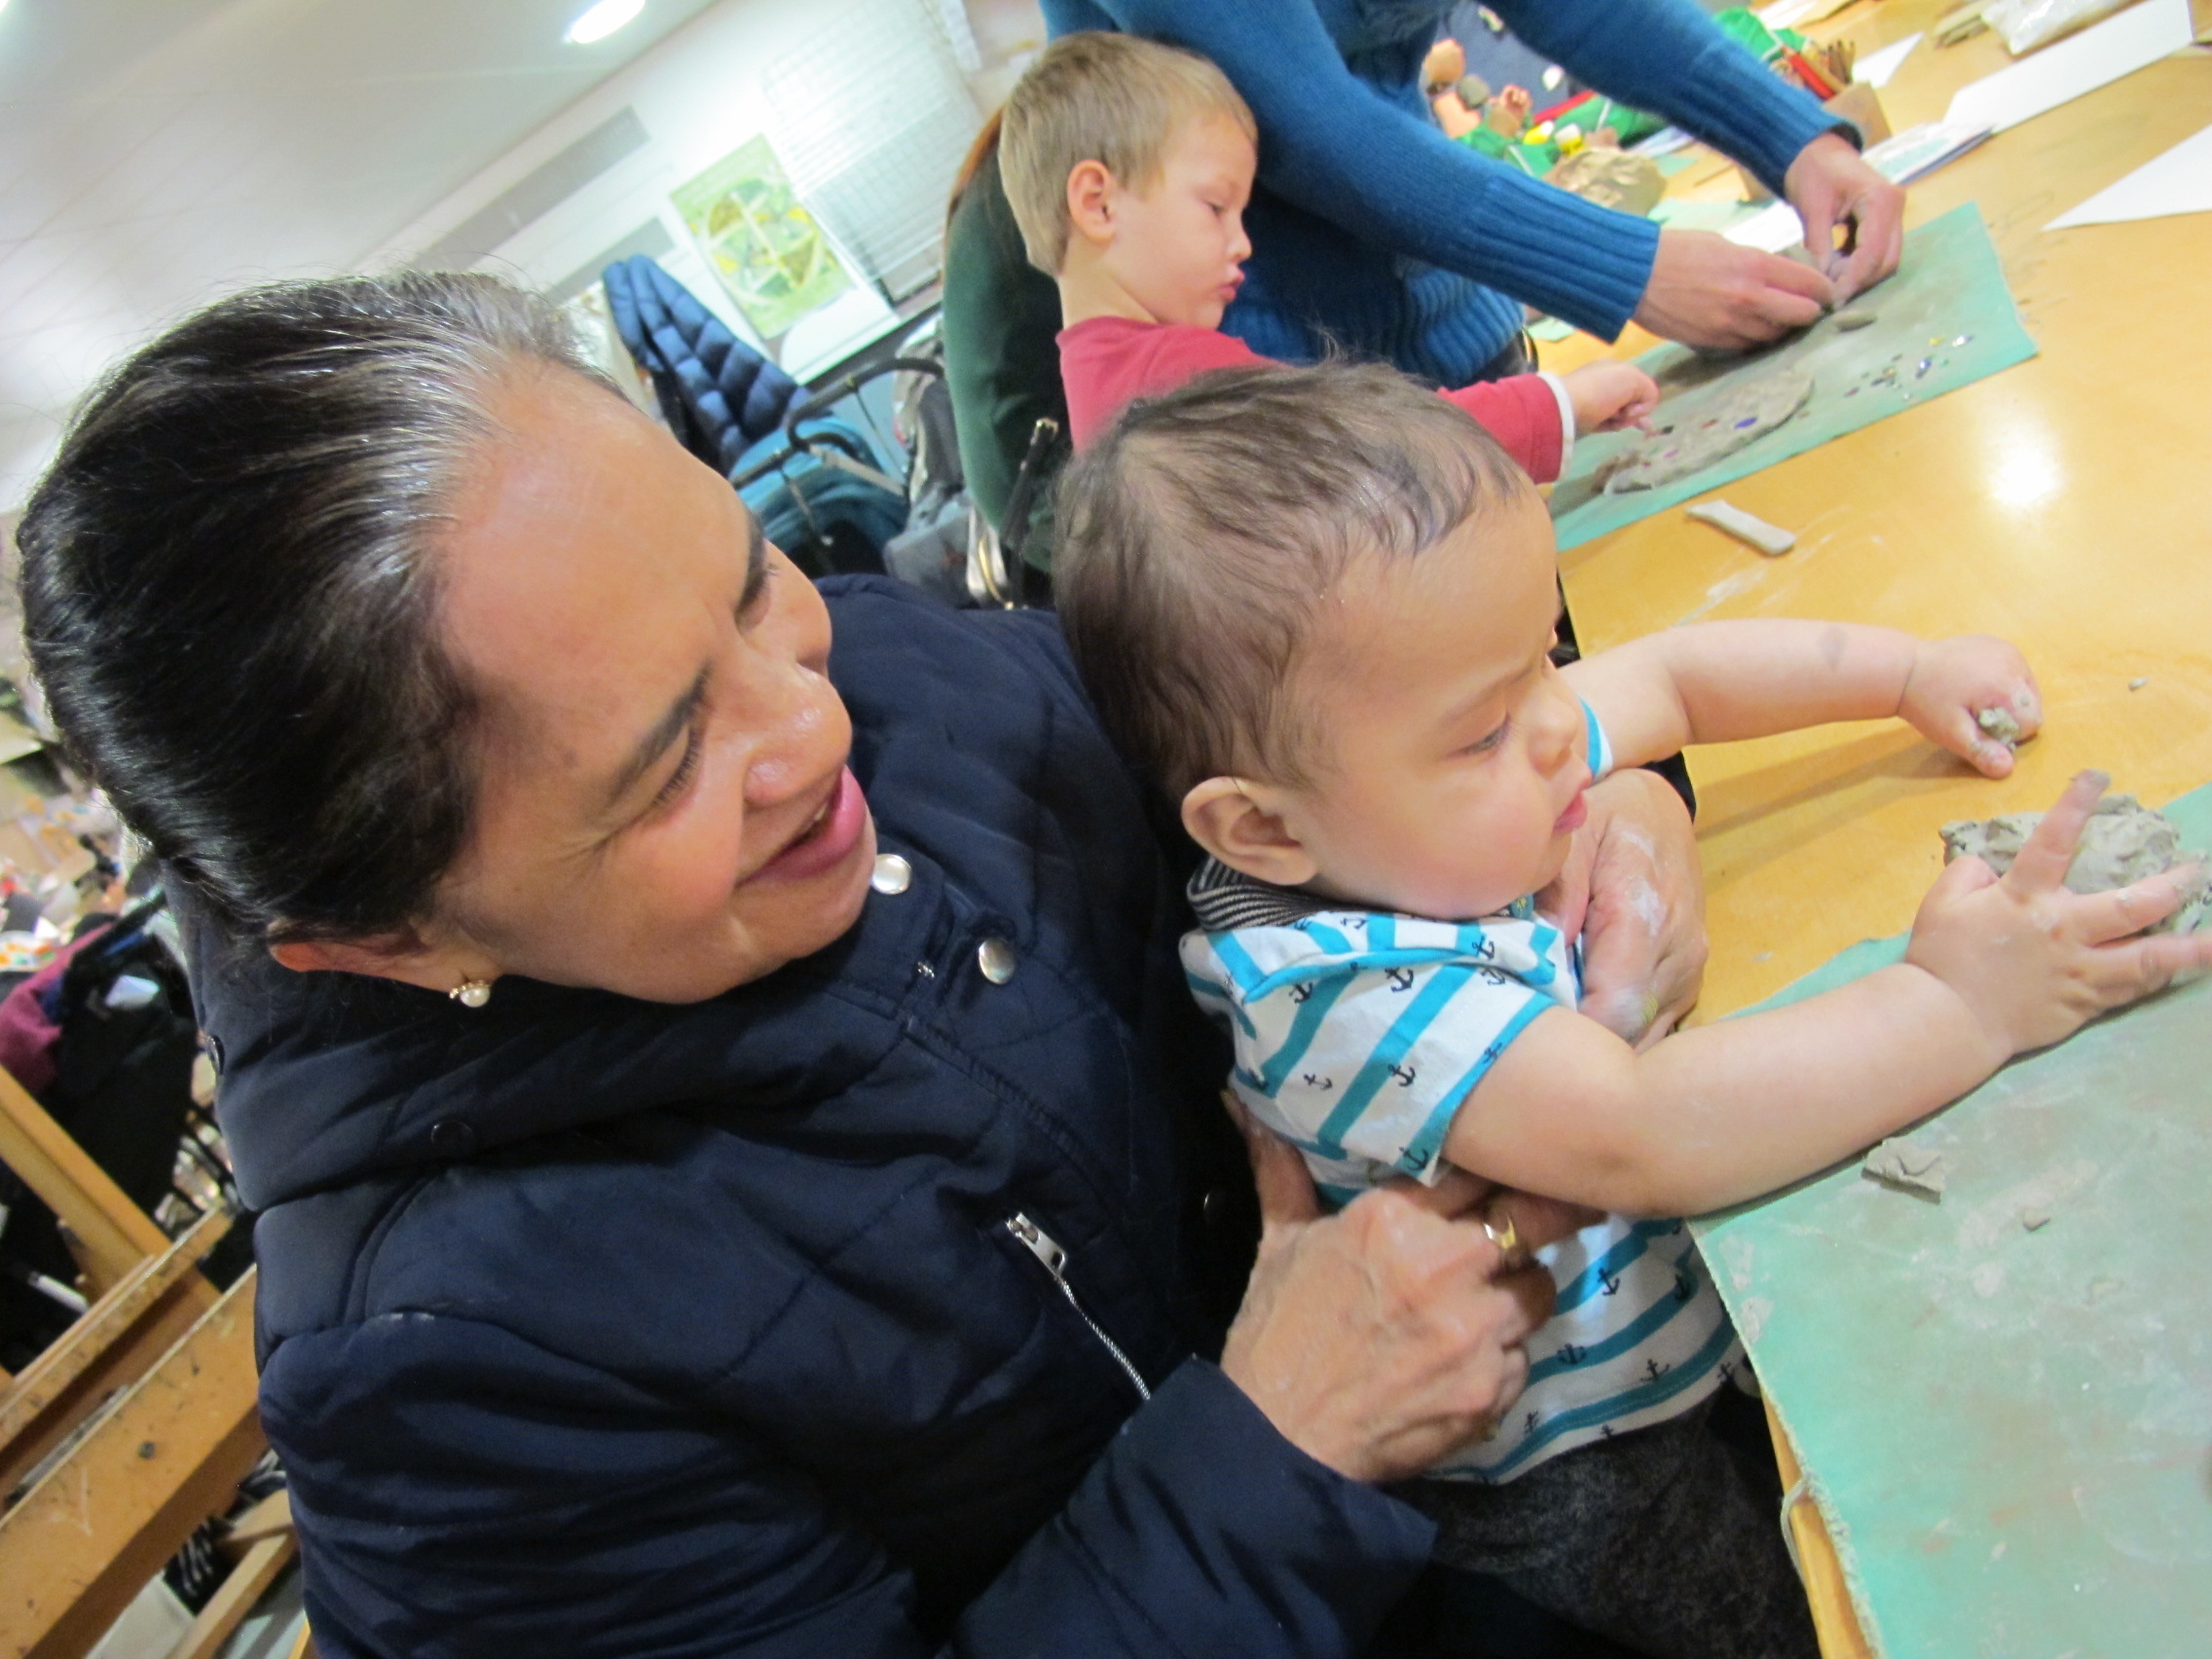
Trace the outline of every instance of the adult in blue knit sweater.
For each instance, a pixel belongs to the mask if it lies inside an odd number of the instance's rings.
[[[1595,206],[1448,140],[1431,120],[1420,84],[1420,61],[1452,8],[1445,0],[1041,0],[1051,32],[1117,29],[1181,44],[1214,60],[1254,109],[1261,129],[1259,185],[1244,220],[1254,248],[1242,291],[1222,325],[1266,356],[1312,361],[1331,340],[1444,385],[1518,371],[1523,301],[1610,340],[1632,319],[1656,333],[1702,347],[1748,347],[1800,325],[1895,270],[1900,248],[1902,194],[1860,159],[1851,128],[1777,79],[1714,27],[1691,0],[1493,0],[1493,8],[1524,42],[1610,96],[1663,115],[1737,159],[1799,209],[1824,270]],[[1831,256],[1835,226],[1856,228],[1848,257]]]

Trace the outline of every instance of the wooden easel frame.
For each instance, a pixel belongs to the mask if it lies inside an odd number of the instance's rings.
[[[172,1244],[15,1080],[0,1069],[0,1156],[65,1225],[96,1301],[47,1351],[0,1390],[0,1501],[15,1500],[0,1516],[0,1659],[81,1659],[204,1519],[225,1509],[268,1444],[259,1423],[253,1328],[254,1272],[219,1295],[198,1268],[233,1223],[229,1214],[209,1214]],[[208,1659],[294,1552],[288,1503],[273,1499],[241,1518],[230,1535],[243,1557],[170,1658]]]

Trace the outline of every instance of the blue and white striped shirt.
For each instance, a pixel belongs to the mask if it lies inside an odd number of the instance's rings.
[[[1385,912],[1341,910],[1209,863],[1191,883],[1201,929],[1185,937],[1181,952],[1195,996],[1231,1025],[1236,1055],[1231,1086],[1249,1113],[1301,1148],[1323,1195],[1339,1204],[1398,1174],[1434,1184],[1443,1171],[1442,1146],[1454,1115],[1514,1038],[1544,1011],[1578,1007],[1579,946],[1538,917],[1530,898],[1473,923],[1449,923]],[[1559,1287],[1554,1316],[1529,1343],[1532,1370],[1527,1390],[1492,1440],[1464,1450],[1432,1474],[1501,1482],[1576,1446],[1677,1416],[1710,1393],[1742,1360],[1732,1326],[1682,1223],[1609,1218],[1538,1254]],[[1611,749],[1593,714],[1586,736],[1594,778],[1611,769]]]

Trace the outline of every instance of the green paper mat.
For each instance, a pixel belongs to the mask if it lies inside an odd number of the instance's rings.
[[[1816,384],[1811,399],[1796,417],[1714,465],[1666,488],[1605,496],[1594,475],[1605,461],[1643,435],[1634,432],[1601,434],[1576,442],[1571,471],[1554,488],[1550,506],[1563,551],[2036,355],[2036,347],[2022,325],[1976,206],[1969,203],[1908,234],[1899,271],[1850,308],[1874,313],[1875,324],[1847,334],[1829,317],[1771,348],[1750,355],[1704,355],[1677,344],[1664,345],[1637,358],[1659,381],[1665,395],[1656,421],[1695,421],[1725,399],[1744,379],[1787,368],[1808,371]]]
[[[2212,980],[2159,996],[2012,1066],[1911,1133],[1944,1153],[1949,1184],[1939,1205],[1864,1179],[1856,1161],[1778,1197],[1691,1225],[1814,1485],[1875,1652],[1895,1659],[1981,1655],[1993,1659],[2157,1659],[2212,1653]],[[1760,1007],[1774,1007],[1826,990],[1901,958],[1900,939],[1861,943]],[[2212,847],[2212,786],[2165,807],[2190,846]],[[2048,1223],[2029,1232],[2022,1211],[2047,1212]]]

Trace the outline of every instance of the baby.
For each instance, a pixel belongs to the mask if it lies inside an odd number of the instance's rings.
[[[1207,370],[1268,361],[1219,328],[1251,249],[1240,223],[1257,166],[1255,117],[1217,67],[1190,52],[1128,35],[1077,32],[1052,42],[1017,83],[1005,108],[1000,158],[1007,195],[1031,261],[1058,281],[1065,326],[1058,338],[1073,445],[1081,450],[1130,399],[1163,392]],[[1551,482],[1566,471],[1577,431],[1609,429],[1642,420],[1659,400],[1654,381],[1632,364],[1605,361],[1565,375],[1522,375],[1443,394],[1475,416],[1536,482]]]
[[[1707,1419],[1714,1389],[1745,1367],[1738,1341],[1678,1217],[1740,1202],[1812,1174],[1965,1093],[2009,1059],[2212,958],[2212,940],[2127,939],[2173,908],[2189,871],[2090,898],[2059,885],[2099,779],[2077,779],[2035,853],[2001,883],[1975,859],[1949,866],[1921,907],[1904,963],[1788,1008],[1669,1036],[1640,1051],[1577,1009],[1579,917],[1546,911],[1596,779],[1692,743],[1739,740],[1829,721],[1898,717],[1992,776],[2011,769],[1975,716],[2002,707],[2029,733],[2040,724],[2039,693],[2018,652],[1986,636],[1925,643],[1887,628],[1770,619],[1680,626],[1558,669],[1549,657],[1558,607],[1552,529],[1534,489],[1463,413],[1382,367],[1222,371],[1128,412],[1071,465],[1061,496],[1058,601],[1077,662],[1115,742],[1166,791],[1207,859],[1190,887],[1199,925],[1183,945],[1193,990],[1230,1025],[1236,1057],[1230,1088],[1250,1116],[1300,1146],[1323,1193],[1341,1203],[1396,1175],[1435,1182],[1447,1165],[1611,1213],[1543,1258],[1557,1284],[1556,1315],[1530,1343],[1530,1380],[1507,1420],[1415,1488],[1449,1562],[1493,1572],[1567,1617],[1657,1655],[1814,1654],[1814,1638],[1771,1504]]]

